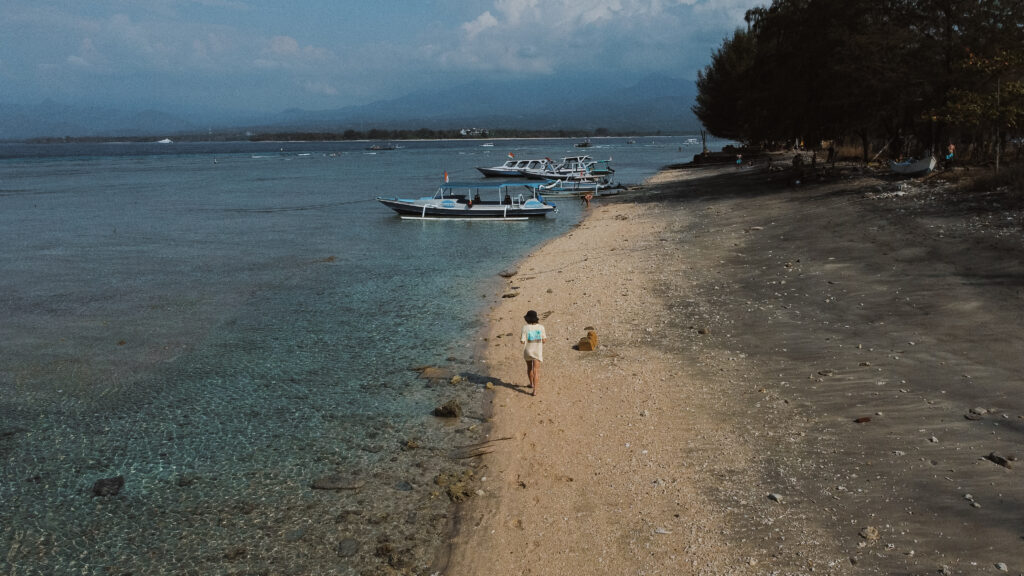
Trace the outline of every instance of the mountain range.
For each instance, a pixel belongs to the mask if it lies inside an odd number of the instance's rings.
[[[327,110],[288,109],[277,113],[241,115],[183,114],[153,110],[136,111],[94,106],[77,106],[48,100],[32,105],[0,104],[0,141],[48,137],[168,136],[228,130],[338,132],[350,129],[365,131],[372,129],[455,129],[464,127],[544,130],[591,131],[601,128],[616,132],[652,133],[660,131],[670,133],[693,132],[700,126],[691,111],[696,92],[695,83],[664,76],[649,76],[632,85],[617,87],[599,79],[565,79],[553,78],[516,81],[486,81],[458,84],[443,89],[417,92],[393,99]]]

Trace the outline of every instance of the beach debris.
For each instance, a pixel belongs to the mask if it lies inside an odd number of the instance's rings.
[[[321,490],[337,491],[342,490],[357,490],[365,485],[365,481],[340,474],[329,474],[313,480],[310,485],[312,489]]]
[[[938,443],[939,441],[939,439],[934,435],[929,438],[929,442],[932,443]]]
[[[864,539],[870,541],[877,541],[880,537],[879,530],[875,527],[871,526],[867,526],[860,530],[859,535]]]
[[[598,337],[596,331],[592,330],[589,330],[585,337],[581,338],[577,346],[578,351],[592,351],[597,349],[598,343]]]
[[[446,472],[438,474],[435,478],[435,484],[444,489],[449,498],[453,502],[461,502],[471,497],[474,493],[470,485],[474,478],[474,471],[468,468],[456,473]]]
[[[489,381],[487,383],[486,381],[485,388],[488,390],[492,390],[494,389],[494,385],[493,382]]]
[[[346,558],[353,556],[358,553],[360,546],[359,541],[352,537],[348,537],[341,540],[336,547],[336,551],[339,557]]]
[[[856,423],[866,423],[872,421],[871,417],[867,416],[863,417],[860,417],[853,420]]]
[[[457,385],[465,381],[465,378],[460,375],[454,375],[450,380],[450,384],[455,385]]]
[[[976,508],[980,508],[982,507],[980,503],[978,503],[973,495],[969,493],[964,495],[964,499],[969,502],[972,507]]]
[[[458,447],[451,453],[451,458],[456,460],[473,458],[492,453],[496,442],[509,440],[513,437],[503,437]]]
[[[513,277],[518,274],[518,270],[514,269],[507,269],[499,272],[498,276],[505,278],[509,278]]]
[[[833,376],[834,374],[834,370],[830,369],[824,369],[817,371],[818,375],[825,376]]]
[[[1009,459],[1005,457],[998,455],[994,452],[992,452],[983,458],[1006,468],[1012,468],[1012,466]]]
[[[504,299],[508,299],[517,297],[519,294],[515,292],[510,292],[512,293],[506,293],[502,295],[503,300]]]
[[[775,493],[769,493],[767,496],[768,499],[773,501],[775,502],[782,503],[783,499],[782,495]]]
[[[989,410],[979,407],[975,407],[969,409],[967,413],[964,415],[965,419],[972,420],[979,420],[983,419],[983,416],[989,413]]]
[[[435,408],[433,412],[434,416],[446,418],[459,418],[462,414],[462,408],[459,402],[455,399],[451,399],[441,406]]]
[[[711,333],[710,328],[703,326],[697,329],[698,334],[702,335],[706,335]]]
[[[1008,567],[1006,563],[1002,562],[999,562],[994,565],[996,569],[1002,572],[1008,572]]]
[[[666,528],[659,527],[654,530],[654,534],[665,535],[672,534],[672,532],[671,531],[666,529]]]
[[[94,496],[104,497],[117,495],[125,485],[125,480],[123,475],[119,475],[115,477],[98,479],[93,485],[91,491]]]

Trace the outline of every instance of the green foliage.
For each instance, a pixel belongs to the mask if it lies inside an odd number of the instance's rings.
[[[747,11],[747,30],[739,30],[713,54],[711,63],[698,75],[698,95],[694,113],[715,136],[754,142],[857,138],[885,143],[897,137],[913,140],[925,148],[955,137],[976,142],[996,126],[1019,133],[1024,123],[1024,102],[1021,83],[1024,79],[1024,2],[980,0],[775,0],[768,6]]]

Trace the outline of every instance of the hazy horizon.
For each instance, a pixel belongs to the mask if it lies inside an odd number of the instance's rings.
[[[752,0],[602,0],[584,3],[565,1],[540,3],[533,0],[441,0],[414,3],[306,2],[297,5],[253,0],[98,0],[82,4],[9,0],[0,28],[6,41],[0,45],[0,78],[5,86],[0,105],[32,106],[48,100],[61,105],[198,115],[275,113],[290,109],[327,110],[363,105],[469,82],[603,79],[610,87],[623,88],[653,74],[692,81],[727,35],[743,24],[745,10],[763,3]]]

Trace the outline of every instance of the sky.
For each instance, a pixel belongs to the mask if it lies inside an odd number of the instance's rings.
[[[591,77],[624,87],[652,73],[690,80],[709,62],[711,53],[744,22],[744,11],[766,2],[751,0],[250,0],[3,0],[0,21],[0,104],[32,105],[47,99],[64,104],[188,112],[274,112],[292,108],[326,110],[390,99],[476,80],[543,78],[560,81]]]

